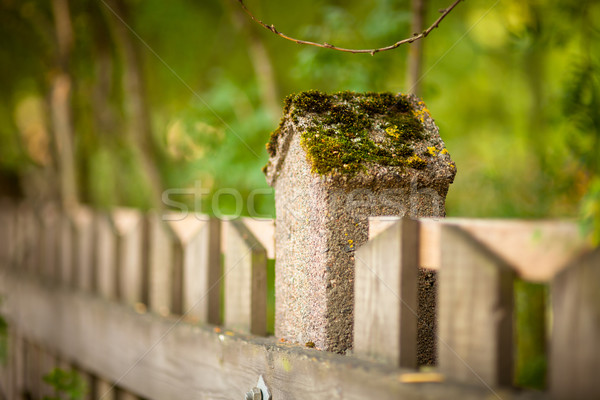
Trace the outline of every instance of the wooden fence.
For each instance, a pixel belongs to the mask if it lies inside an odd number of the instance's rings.
[[[245,219],[221,221],[191,214],[144,215],[134,210],[117,209],[109,213],[83,207],[63,215],[55,207],[5,201],[0,204],[0,310],[8,325],[8,353],[0,370],[0,385],[6,399],[39,399],[53,392],[40,378],[54,367],[75,368],[89,382],[89,399],[242,399],[262,378],[273,399],[572,399],[600,399],[600,249],[592,249],[580,238],[576,224],[562,221],[517,221],[448,219],[443,221],[372,218],[368,243],[356,251],[354,351],[346,357],[267,337],[267,264],[274,254],[273,221]],[[547,339],[548,388],[542,392],[513,389],[515,364],[514,279],[549,283],[551,308]],[[424,371],[415,370],[417,334],[417,278],[419,266],[438,270],[437,341],[437,367]]]

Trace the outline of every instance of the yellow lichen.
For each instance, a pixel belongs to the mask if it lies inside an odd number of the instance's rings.
[[[396,125],[388,127],[388,128],[385,130],[387,134],[397,139],[399,139],[401,134],[398,130],[398,128]]]
[[[449,153],[447,149],[445,148],[439,153],[444,155]]]
[[[436,157],[439,151],[436,147],[432,146],[428,147],[427,146],[428,153],[432,156]]]
[[[417,155],[413,155],[406,160],[408,166],[412,168],[419,169],[420,169],[424,168],[427,164],[427,162],[418,156]]]
[[[417,118],[423,123],[425,122],[425,118],[430,116],[430,113],[428,109],[423,101],[419,101],[418,104],[421,108],[419,110],[415,110],[413,111],[413,115]]]

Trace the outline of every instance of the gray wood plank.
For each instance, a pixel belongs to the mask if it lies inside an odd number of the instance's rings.
[[[18,251],[18,258],[19,268],[33,274],[37,272],[39,253],[40,223],[31,205],[27,203],[22,203],[19,205],[18,216],[17,231],[19,246]]]
[[[418,252],[418,221],[406,219],[396,222],[356,251],[354,331],[354,350],[357,355],[374,358],[398,366],[413,368],[417,367],[417,313],[418,309],[417,292]]]
[[[600,249],[596,249],[572,263],[559,274],[555,278],[551,286],[553,317],[553,330],[550,346],[550,383],[553,399],[598,399],[600,395],[600,381],[599,377],[600,361]]]
[[[74,232],[73,236],[75,252],[75,256],[74,267],[72,271],[73,276],[74,286],[82,291],[91,292],[92,290],[94,278],[94,271],[93,267],[94,261],[94,214],[92,210],[86,207],[79,206],[77,209],[71,211]]]
[[[174,256],[176,241],[173,232],[165,221],[163,221],[161,215],[153,213],[148,216],[149,234],[149,262],[148,280],[149,286],[148,293],[149,309],[154,312],[166,316],[172,312],[173,278]]]
[[[43,378],[50,373],[53,369],[57,367],[57,360],[54,355],[44,348],[40,346],[39,351],[40,375],[38,378],[39,380],[40,390],[42,397],[50,397],[55,395],[55,392],[52,386],[44,381]]]
[[[267,259],[266,250],[245,225],[239,220],[226,222],[225,236],[226,244],[224,277],[225,285],[224,312],[224,322],[226,327],[240,331],[261,335],[266,335],[266,275]]]
[[[222,242],[222,224],[220,219],[215,218],[211,218],[209,224],[208,265],[209,263],[208,280],[207,285],[209,289],[208,298],[208,303],[207,322],[216,325],[222,324],[221,309],[221,283],[223,275],[222,266],[222,250],[221,246]]]
[[[219,220],[212,220],[207,216],[196,214],[182,215],[178,218],[170,218],[169,224],[178,241],[174,263],[179,272],[175,275],[176,279],[174,290],[173,302],[178,306],[173,308],[176,313],[185,315],[188,320],[205,323],[219,323],[220,293],[220,277],[221,273],[219,240],[220,230]]]
[[[9,326],[6,337],[0,337],[0,346],[5,346],[6,353],[4,354],[5,358],[0,355],[0,398],[4,395],[6,399],[11,399],[16,398],[16,382],[17,378],[15,346],[15,329]],[[0,280],[2,276],[2,271],[0,271]]]
[[[97,400],[117,400],[117,388],[113,384],[108,381],[104,379],[98,378],[95,383],[94,392],[95,390],[94,397]]]
[[[105,298],[115,300],[117,297],[117,276],[116,237],[115,230],[109,215],[103,212],[97,212],[94,219],[95,232],[94,255],[94,291]]]
[[[0,268],[12,268],[15,262],[16,238],[16,205],[11,201],[7,199],[0,199]]]
[[[438,347],[439,357],[439,368],[448,377],[469,383],[495,387],[499,385],[511,385],[513,381],[513,288],[514,272],[508,265],[462,229],[455,226],[443,226],[441,231],[442,265],[439,274],[439,298],[438,305],[439,327]]]
[[[16,237],[15,244],[15,262],[14,269],[26,270],[28,265],[26,258],[26,250],[29,236],[27,226],[27,219],[28,213],[26,212],[28,209],[23,202],[16,206],[15,213],[16,220],[15,225],[16,229],[15,233]]]
[[[142,257],[144,231],[143,214],[137,210],[131,209],[119,208],[112,211],[111,216],[116,236],[116,240],[117,298],[124,303],[133,306],[143,301],[143,280],[142,276],[143,272]]]
[[[25,341],[20,330],[19,331],[14,325],[11,329],[13,335],[11,345],[11,350],[14,356],[13,358],[14,398],[20,400],[24,399],[24,394],[26,385],[25,362]]]
[[[49,204],[39,210],[40,226],[40,242],[38,264],[38,270],[48,281],[57,282],[59,278],[58,253],[59,248],[60,216],[59,211],[56,206]]]
[[[116,395],[117,400],[138,400],[139,398],[134,394],[130,392],[124,391],[126,390],[119,389],[117,392],[117,397]]]
[[[41,285],[28,278],[8,274],[6,279],[0,280],[0,291],[8,294],[6,311],[16,326],[28,337],[56,351],[81,367],[116,383],[123,388],[151,400],[173,399],[184,400],[243,398],[244,393],[256,384],[259,374],[263,376],[275,399],[334,399],[355,400],[369,398],[397,400],[436,399],[459,399],[470,400],[495,397],[489,390],[450,383],[405,383],[414,377],[414,372],[359,360],[352,358],[280,343],[273,339],[253,339],[227,332],[215,332],[214,328],[188,324],[150,314],[138,315],[128,307],[97,298],[50,286]],[[543,393],[515,392],[496,389],[495,394],[505,400],[546,398]]]
[[[28,340],[25,344],[25,391],[30,394],[33,398],[41,398],[41,380],[42,374],[40,362],[40,347]]]
[[[70,215],[62,213],[60,216],[59,237],[58,239],[59,243],[58,266],[59,282],[64,285],[70,287],[75,287],[74,274],[76,252],[75,245],[76,241],[74,236],[75,232],[75,228],[74,223]]]

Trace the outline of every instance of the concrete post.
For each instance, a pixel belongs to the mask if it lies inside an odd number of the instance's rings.
[[[269,184],[275,189],[276,211],[276,307],[275,336],[304,344],[312,342],[320,349],[342,353],[352,348],[355,249],[368,241],[368,217],[389,215],[417,217],[443,217],[445,213],[445,197],[457,170],[425,105],[414,96],[396,95],[389,93],[361,93],[343,92],[329,95],[314,91],[288,96],[282,120],[267,146],[271,157],[264,170]]]

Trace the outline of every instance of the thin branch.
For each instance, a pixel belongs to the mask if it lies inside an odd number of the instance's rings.
[[[274,25],[269,25],[258,19],[251,13],[242,0],[237,0],[240,5],[249,17],[254,21],[273,33],[287,40],[300,44],[308,45],[345,52],[354,53],[368,53],[372,55],[376,53],[395,49],[403,44],[414,42],[428,36],[433,29],[437,28],[440,23],[462,0],[455,0],[450,6],[445,9],[440,10],[441,14],[439,18],[428,28],[420,33],[414,33],[412,37],[401,40],[391,45],[373,49],[353,49],[338,47],[326,42],[322,43],[318,43],[299,39],[293,38],[277,30]]]

